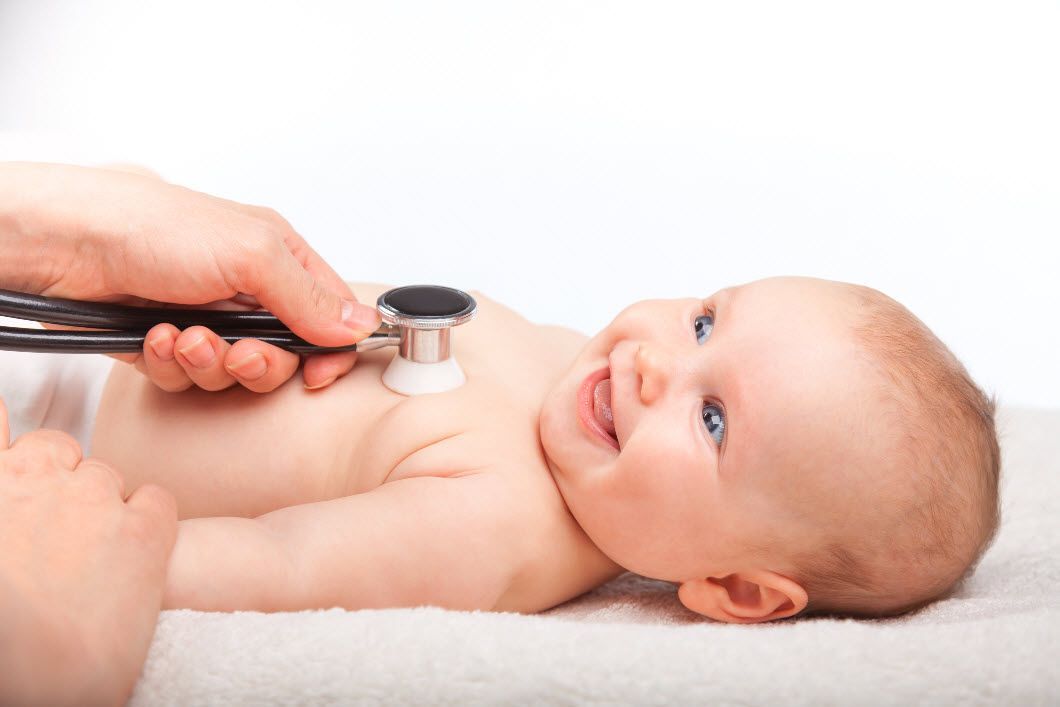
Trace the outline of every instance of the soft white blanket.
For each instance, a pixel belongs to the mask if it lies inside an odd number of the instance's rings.
[[[691,704],[788,705],[855,704],[1060,705],[1060,506],[1060,411],[1005,409],[1001,413],[1003,460],[1003,529],[975,575],[957,596],[906,617],[874,621],[807,619],[755,626],[722,625],[697,617],[678,604],[673,586],[628,574],[576,600],[537,616],[460,612],[431,608],[356,611],[329,610],[283,614],[164,612],[132,704],[381,704],[472,705],[476,704],[647,705]]]

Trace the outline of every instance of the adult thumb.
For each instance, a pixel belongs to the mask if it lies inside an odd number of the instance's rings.
[[[275,315],[296,334],[307,341],[320,346],[345,346],[362,340],[378,329],[381,319],[376,309],[343,297],[311,274],[290,252],[285,250],[272,277],[266,276],[257,291],[252,293],[263,307]]]

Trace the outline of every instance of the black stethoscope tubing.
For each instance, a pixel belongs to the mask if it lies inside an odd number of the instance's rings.
[[[78,353],[130,353],[142,351],[147,331],[159,323],[169,323],[181,329],[196,325],[208,327],[229,344],[245,338],[253,338],[299,354],[351,351],[357,351],[356,344],[340,347],[322,347],[311,344],[293,333],[271,313],[263,311],[234,311],[160,308],[147,308],[46,297],[0,289],[0,316],[63,325],[103,329],[107,331],[79,331],[45,330],[0,326],[0,349],[29,352]]]

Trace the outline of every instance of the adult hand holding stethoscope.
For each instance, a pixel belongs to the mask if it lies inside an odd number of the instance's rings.
[[[377,310],[358,304],[347,286],[282,218],[270,211],[218,199],[135,174],[52,165],[0,164],[0,288],[71,298],[109,300],[131,297],[147,301],[200,304],[235,298],[268,308],[303,339],[324,346],[344,346],[365,338],[380,325]],[[171,495],[160,487],[142,486],[126,500],[120,475],[100,460],[84,459],[76,440],[61,432],[37,431],[9,441],[6,410],[0,400],[0,676],[0,703],[96,704],[125,702],[139,674],[158,616],[167,565],[176,534],[176,508]],[[173,336],[173,358],[129,355],[158,385],[175,390],[195,384],[215,390],[237,382],[263,393],[291,378],[299,363],[297,355],[249,338],[230,345],[199,326]],[[356,353],[331,353],[307,359],[303,377],[308,387],[323,386],[351,369]],[[267,362],[265,374],[251,379],[232,374],[232,364],[256,354]],[[201,368],[193,364],[199,337],[214,351],[213,363]]]
[[[283,218],[271,210],[229,201],[165,183],[154,177],[120,171],[66,166],[10,163],[0,166],[0,228],[4,240],[0,261],[0,287],[27,293],[83,300],[226,306],[267,308],[302,339],[321,346],[342,347],[364,339],[381,325],[376,307],[359,304],[348,286]],[[164,390],[177,391],[194,385],[216,391],[238,383],[257,392],[269,392],[288,380],[299,367],[300,356],[252,338],[229,344],[204,327],[190,327],[182,332],[172,325],[160,324],[149,332],[143,354],[115,354],[134,364]],[[306,359],[302,377],[307,388],[323,388],[353,368],[356,352],[317,354]]]

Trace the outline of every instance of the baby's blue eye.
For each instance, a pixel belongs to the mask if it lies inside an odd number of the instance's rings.
[[[702,418],[709,432],[716,443],[720,446],[724,438],[725,425],[724,416],[724,412],[716,405],[709,403],[705,403],[702,412]]]
[[[713,328],[714,320],[712,315],[701,315],[695,319],[694,325],[698,344],[703,344],[710,335]]]

